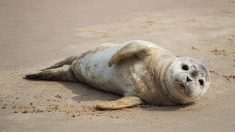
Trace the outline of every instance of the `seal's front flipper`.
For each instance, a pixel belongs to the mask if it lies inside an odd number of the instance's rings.
[[[134,107],[138,105],[140,105],[144,103],[139,97],[131,96],[127,97],[124,97],[120,99],[113,101],[105,101],[100,103],[96,105],[96,109],[103,110],[116,110],[126,108]]]
[[[27,79],[38,80],[46,80],[63,81],[76,81],[76,80],[75,76],[74,76],[72,71],[70,65],[63,65],[63,66],[59,68],[43,70],[43,71],[37,73],[29,74],[25,75],[26,80]]]
[[[128,44],[122,48],[116,53],[113,55],[108,64],[110,68],[113,64],[115,64],[125,59],[135,56],[141,58],[143,58],[150,55],[150,48],[142,44],[138,43],[134,41],[129,44]]]

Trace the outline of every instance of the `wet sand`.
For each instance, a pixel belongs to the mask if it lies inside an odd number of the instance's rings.
[[[235,125],[235,37],[235,0],[210,0],[206,1],[200,0],[187,1],[181,0],[150,0],[146,1],[138,0],[127,0],[123,1],[105,0],[101,2],[93,0],[81,1],[83,0],[73,0],[69,2],[65,2],[61,0],[41,1],[36,1],[24,0],[11,2],[6,0],[1,0],[0,5],[0,115],[0,130],[4,132],[12,131],[17,132],[26,131],[96,131],[100,132],[117,131],[194,131],[235,131]],[[48,66],[62,59],[75,54],[84,52],[105,42],[113,42],[118,43],[135,39],[141,39],[151,41],[158,44],[179,56],[187,56],[196,58],[200,60],[209,68],[212,79],[212,84],[206,96],[194,105],[188,106],[167,107],[147,106],[143,106],[115,111],[97,111],[92,107],[96,102],[104,100],[115,100],[120,96],[99,91],[82,84],[66,82],[32,81],[22,79],[25,74],[39,70]]]

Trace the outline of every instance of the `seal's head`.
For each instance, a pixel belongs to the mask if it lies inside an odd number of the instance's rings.
[[[177,58],[172,64],[170,68],[170,77],[170,81],[169,85],[168,90],[173,98],[176,99],[177,104],[178,103],[185,104],[194,102],[205,94],[209,86],[210,82],[210,77],[208,71],[204,65],[195,59],[191,58]]]

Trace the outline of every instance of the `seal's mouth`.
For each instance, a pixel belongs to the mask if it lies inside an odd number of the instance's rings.
[[[185,92],[185,86],[183,84],[179,83],[177,83],[177,88],[181,90],[184,90]]]
[[[193,96],[192,91],[189,86],[185,86],[185,85],[181,83],[177,83],[177,87],[182,93],[188,97],[192,98],[196,98],[198,97],[194,95]]]
[[[178,84],[178,88],[183,89],[185,89],[185,86],[182,84]]]
[[[180,92],[182,96],[188,98],[192,99],[196,99],[199,96],[198,91],[196,87],[194,79],[189,76],[185,75],[187,76],[183,76],[178,74],[177,78],[176,76],[175,84],[175,88]]]

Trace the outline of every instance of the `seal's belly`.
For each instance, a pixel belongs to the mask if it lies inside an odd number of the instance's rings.
[[[73,70],[78,80],[88,84],[89,85],[101,90],[105,91],[119,94],[124,95],[124,93],[132,94],[136,94],[133,92],[136,87],[133,83],[139,82],[144,75],[146,71],[142,66],[143,66],[143,60],[132,57],[116,64],[110,67],[109,68],[108,63],[114,54],[116,53],[122,48],[126,45],[133,42],[145,45],[145,46],[155,48],[159,53],[164,52],[162,53],[167,52],[161,48],[160,47],[148,42],[140,41],[129,41],[131,42],[120,44],[107,44],[99,47],[86,53],[80,58],[77,61],[77,63]],[[136,70],[137,72],[133,71]]]
[[[108,63],[111,58],[116,52],[122,48],[122,46],[120,45],[114,44],[110,44],[112,45],[104,46],[88,53],[82,58],[81,57],[77,66],[76,65],[77,70],[74,71],[79,71],[81,75],[85,78],[85,83],[98,89],[100,89],[109,92],[117,93],[122,95],[124,91],[124,86],[131,85],[130,82],[129,78],[124,73],[128,71],[127,65],[123,65],[108,67]]]

